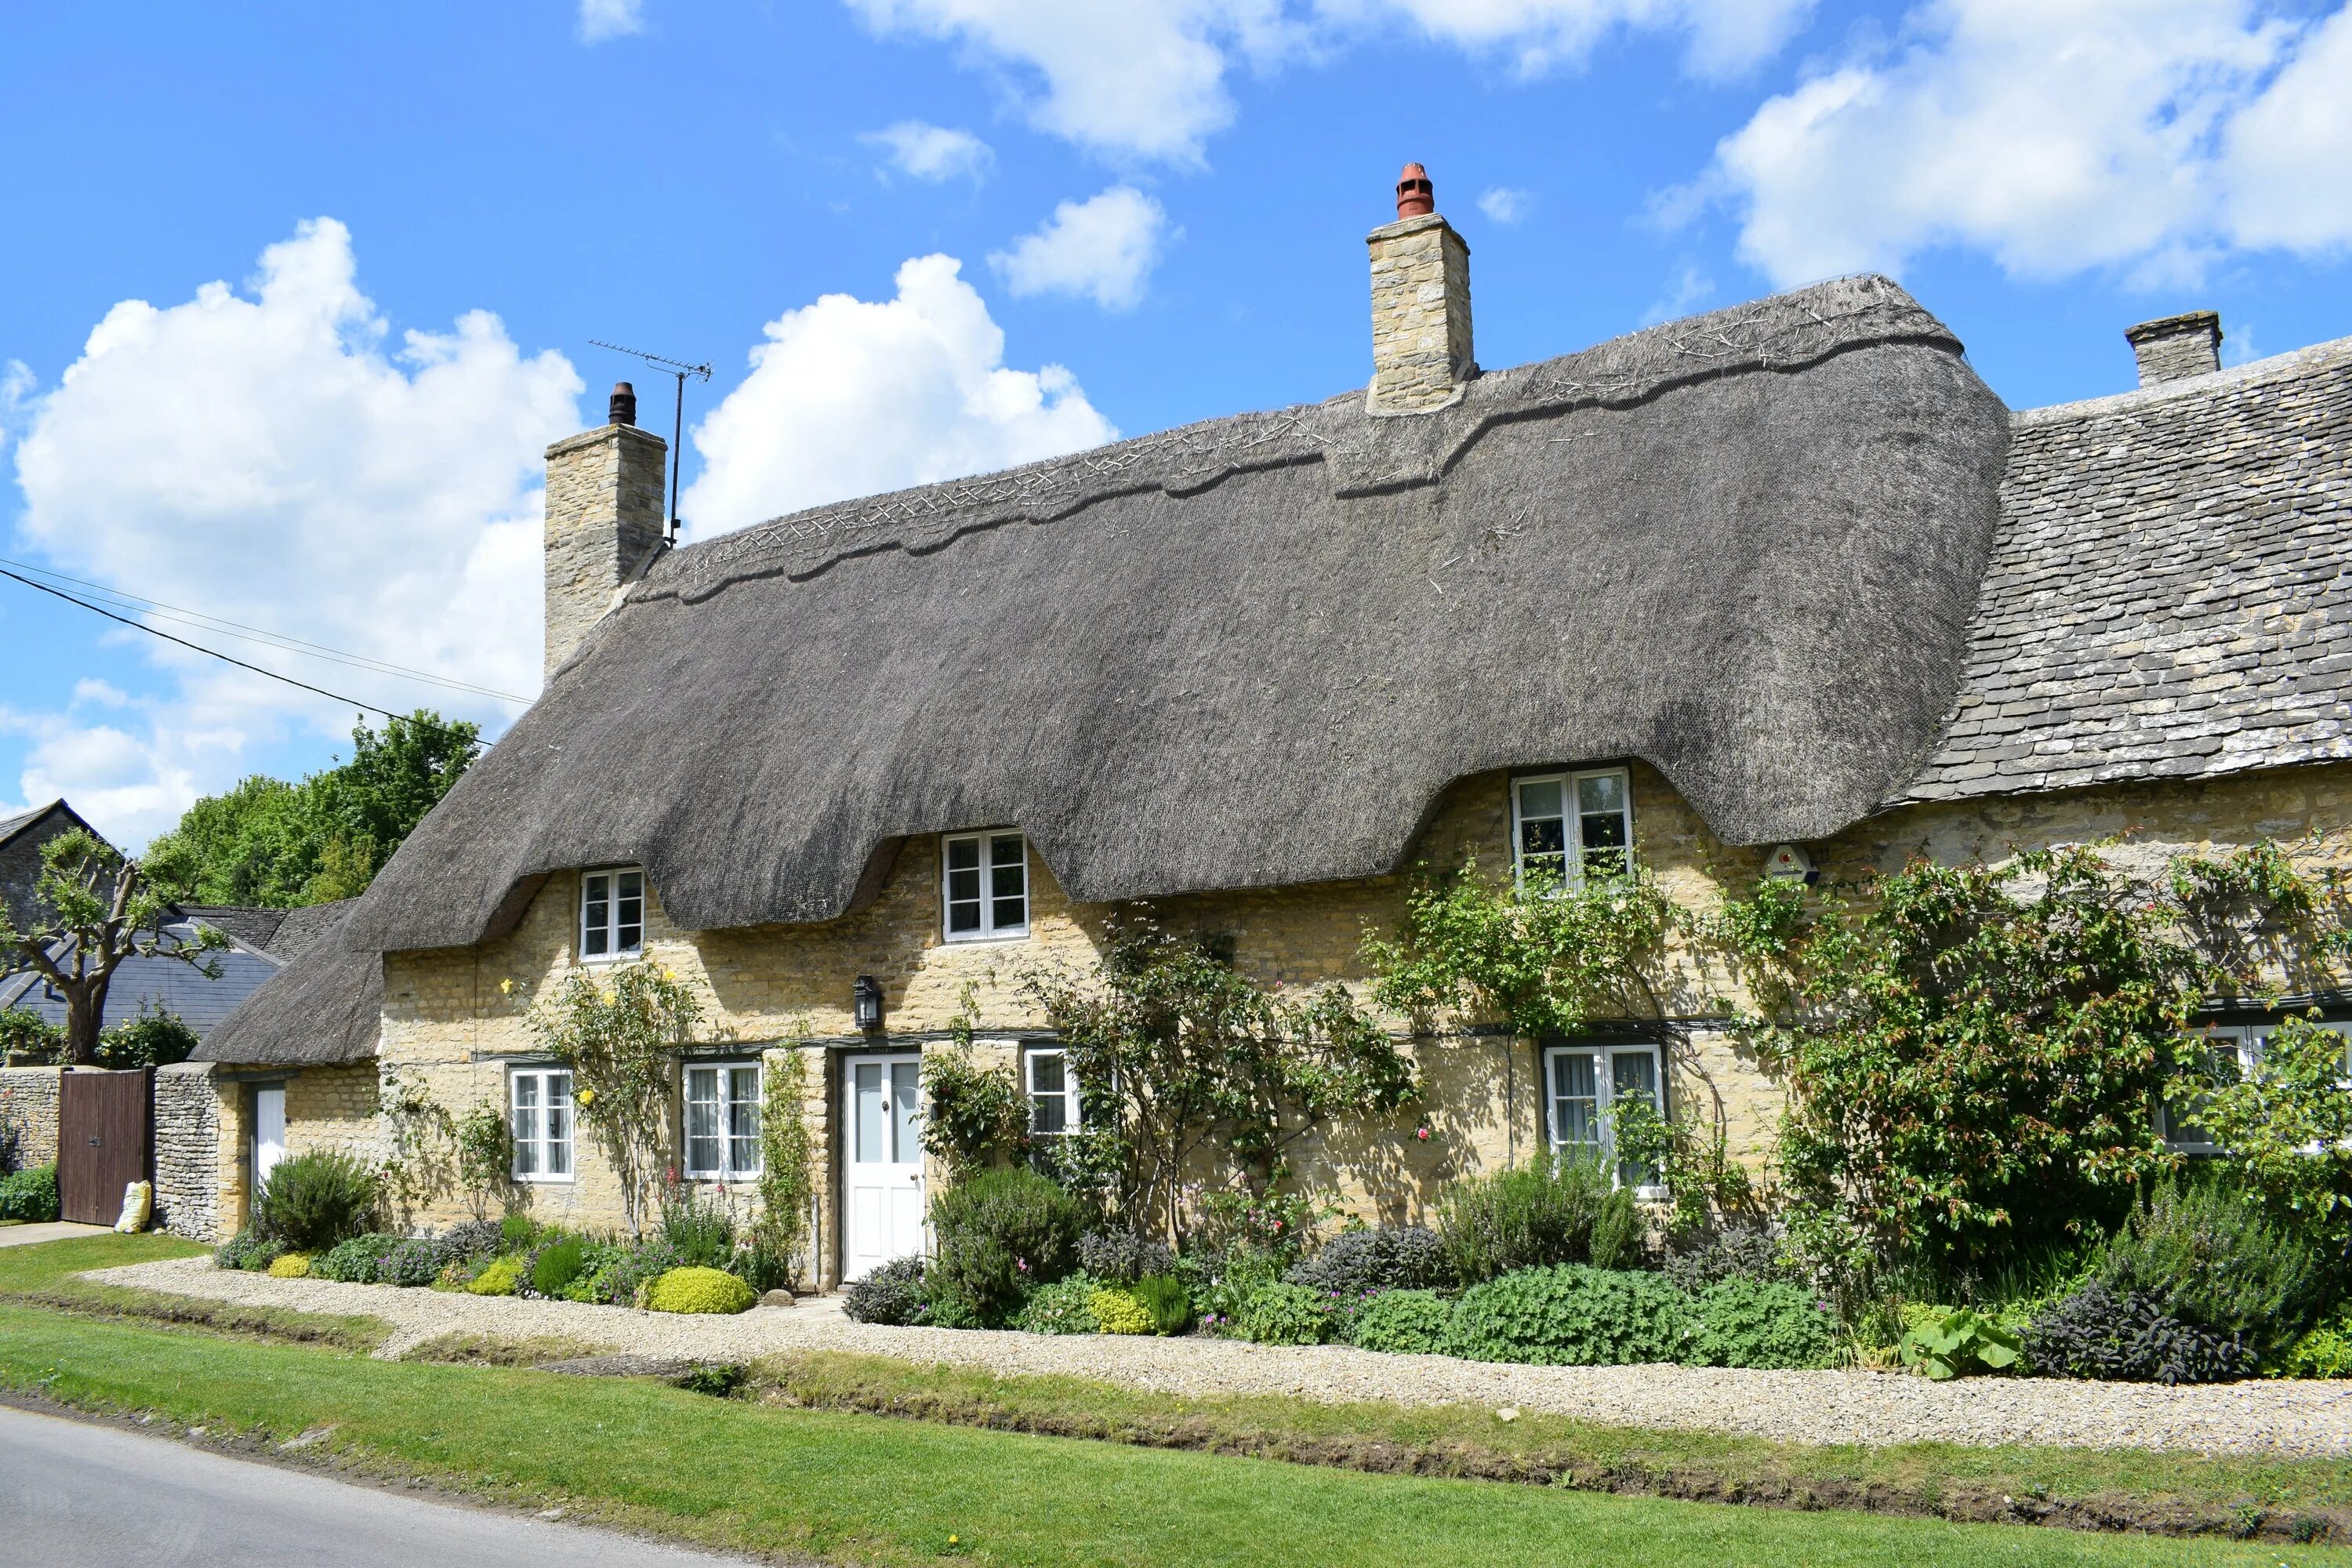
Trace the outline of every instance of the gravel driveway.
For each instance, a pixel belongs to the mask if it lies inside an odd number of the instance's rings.
[[[1202,1338],[1160,1339],[879,1327],[847,1321],[835,1297],[728,1317],[683,1317],[609,1307],[297,1279],[217,1269],[202,1257],[96,1271],[90,1279],[244,1304],[374,1317],[394,1326],[383,1357],[455,1331],[513,1340],[558,1336],[620,1352],[742,1360],[779,1352],[830,1349],[1015,1374],[1076,1374],[1174,1394],[1278,1394],[1340,1403],[1370,1400],[1517,1407],[1626,1426],[1717,1431],[1811,1443],[1889,1444],[1927,1440],[1990,1447],[2010,1443],[2247,1454],[2352,1456],[2352,1382],[2263,1382],[2188,1388],[2031,1379],[1974,1379],[1938,1384],[1919,1377],[1850,1372],[1780,1372],[1674,1366],[1531,1367],[1372,1352],[1342,1346],[1275,1347]]]

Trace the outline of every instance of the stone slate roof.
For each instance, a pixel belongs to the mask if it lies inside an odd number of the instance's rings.
[[[2074,787],[2125,779],[2188,778],[2352,757],[2352,337],[2227,371],[2017,416],[2002,502],[2004,518],[1971,627],[1962,689],[1940,739],[1899,799],[1919,801]]]
[[[219,930],[244,946],[277,956],[273,940],[289,911],[282,909],[251,906],[220,906],[189,903],[175,903],[174,907],[186,917]]]
[[[148,1005],[174,1013],[204,1039],[259,987],[280,971],[279,960],[242,944],[207,955],[220,973],[211,978],[184,962],[163,957],[131,956],[120,963],[110,983],[100,1023],[102,1029],[131,1020]],[[0,984],[0,1009],[27,1009],[61,1026],[67,1019],[64,1000],[48,992],[37,974],[27,970]],[[163,944],[173,947],[193,940],[193,922],[184,918],[163,925]]]
[[[1396,869],[1447,784],[1496,767],[1645,758],[1731,843],[1822,837],[1865,814],[1909,778],[1957,694],[1969,620],[1995,530],[2010,418],[1943,326],[1890,281],[1861,277],[1650,330],[1568,357],[1479,377],[1449,409],[1403,419],[1370,416],[1361,396],[1209,422],[1008,472],[803,512],[667,555],[583,640],[535,705],[412,834],[362,899],[343,939],[369,951],[465,946],[511,923],[545,874],[586,864],[642,862],[672,917],[688,930],[832,919],[868,898],[909,836],[1017,824],[1072,896],[1090,902],[1360,877]]]
[[[289,926],[299,914],[309,937],[301,953],[259,985],[205,1038],[192,1058],[234,1066],[286,1066],[332,1065],[368,1060],[376,1051],[383,1000],[382,959],[378,952],[355,951],[340,939],[357,900],[288,912]]]

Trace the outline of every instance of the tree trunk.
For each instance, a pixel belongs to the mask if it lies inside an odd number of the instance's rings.
[[[105,986],[101,980],[96,986],[86,984],[64,990],[68,1009],[67,1026],[67,1060],[70,1066],[95,1067],[105,997]]]

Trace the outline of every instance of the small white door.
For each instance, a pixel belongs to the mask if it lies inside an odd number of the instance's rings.
[[[856,1280],[887,1262],[922,1253],[925,1243],[925,1199],[920,1134],[920,1057],[910,1055],[849,1058],[844,1076],[844,1116],[848,1147],[845,1168],[845,1279]]]
[[[273,1167],[286,1156],[285,1089],[281,1085],[257,1088],[254,1099],[255,1109],[252,1194],[257,1198]]]

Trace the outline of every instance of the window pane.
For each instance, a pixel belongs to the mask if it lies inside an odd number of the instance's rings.
[[[1584,777],[1578,780],[1579,829],[1584,867],[1598,872],[1615,872],[1630,869],[1630,825],[1627,814],[1623,775],[1612,773]]]
[[[1557,780],[1522,782],[1517,787],[1519,813],[1523,822],[1532,819],[1559,817],[1563,815],[1561,784]]]
[[[947,865],[948,930],[951,933],[978,932],[982,928],[982,885],[981,841],[975,838],[951,839],[947,844]]]
[[[981,852],[980,839],[972,837],[950,839],[947,846],[948,864],[950,870],[969,869],[976,872],[980,867]]]
[[[861,1163],[885,1163],[888,1161],[887,1108],[882,1063],[868,1061],[856,1063],[854,1069],[856,1107],[856,1159]]]
[[[898,1062],[891,1064],[893,1143],[897,1162],[909,1164],[920,1159],[919,1131],[920,1121],[919,1064],[915,1062]]]
[[[740,1067],[728,1070],[729,1089],[727,1105],[728,1162],[730,1173],[738,1175],[757,1175],[761,1164],[760,1068],[753,1067]]]
[[[518,1175],[530,1175],[538,1173],[539,1116],[538,1102],[539,1084],[537,1075],[517,1074],[513,1079],[512,1131],[515,1145],[515,1169]]]
[[[623,873],[618,879],[615,922],[614,951],[624,952],[636,950],[641,946],[643,921],[643,879],[642,873]]]
[[[1612,1056],[1612,1087],[1613,1102],[1638,1100],[1648,1104],[1654,1110],[1659,1108],[1656,1058],[1649,1049],[1615,1051]],[[1653,1185],[1658,1178],[1654,1170],[1647,1164],[1621,1160],[1617,1168],[1620,1184],[1636,1187]]]
[[[1027,922],[1025,858],[1023,837],[1018,835],[999,835],[991,840],[991,927],[1001,931],[1024,928]]]
[[[547,1127],[546,1172],[551,1175],[569,1175],[572,1171],[572,1078],[569,1073],[558,1072],[546,1075],[545,1097]]]
[[[1599,1147],[1598,1100],[1594,1058],[1590,1052],[1560,1052],[1552,1057],[1554,1081],[1554,1136],[1560,1144],[1571,1150],[1591,1150]]]
[[[1624,777],[1615,772],[1583,776],[1577,781],[1579,813],[1588,816],[1622,813],[1624,805]]]
[[[719,1072],[713,1068],[690,1068],[686,1077],[686,1163],[688,1173],[697,1175],[715,1173],[720,1169]]]
[[[610,877],[604,875],[593,875],[583,879],[583,892],[582,952],[584,956],[602,956],[609,952],[610,930]]]
[[[1069,1130],[1065,1058],[1058,1052],[1035,1052],[1029,1058],[1031,1084],[1032,1131],[1040,1134],[1057,1134]]]

